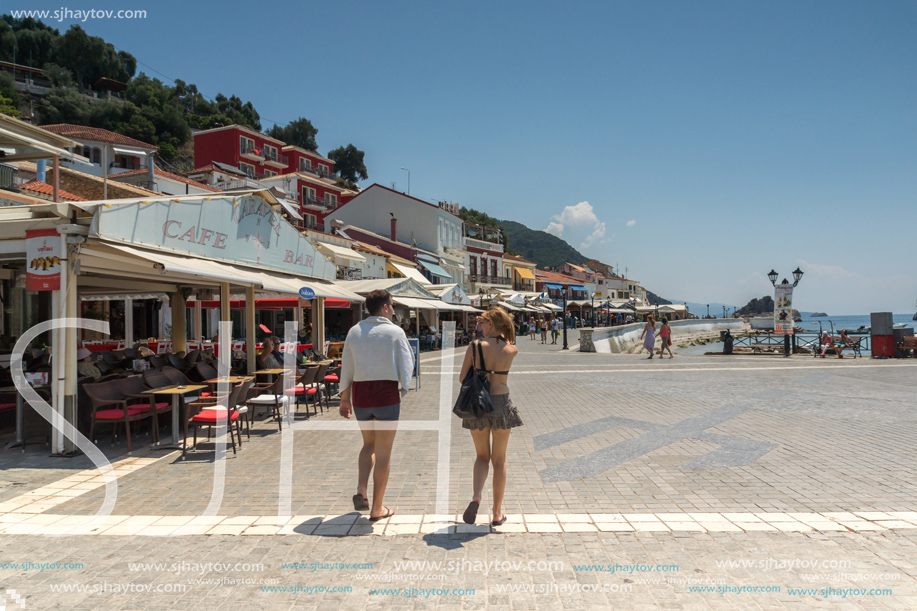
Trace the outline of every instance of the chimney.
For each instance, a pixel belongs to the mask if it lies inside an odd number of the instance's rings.
[[[397,241],[397,220],[392,213],[391,224],[391,239],[393,242]]]

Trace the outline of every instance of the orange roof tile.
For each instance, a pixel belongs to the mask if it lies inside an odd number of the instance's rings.
[[[28,191],[51,197],[53,197],[53,186],[40,180],[34,180],[27,183],[18,185],[19,190]],[[70,193],[63,190],[59,190],[59,196],[62,201],[88,201],[87,199]]]
[[[75,139],[84,139],[128,146],[132,146],[157,150],[159,147],[107,130],[100,128],[68,124],[52,124],[38,126],[43,129],[59,135]]]

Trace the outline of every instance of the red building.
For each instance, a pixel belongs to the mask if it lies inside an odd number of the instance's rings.
[[[210,166],[215,162],[238,168],[250,179],[256,180],[266,188],[276,187],[286,193],[289,199],[299,204],[299,211],[303,218],[305,227],[326,232],[331,228],[325,227],[325,216],[357,195],[356,191],[349,190],[337,184],[334,172],[334,161],[314,152],[290,145],[244,126],[232,125],[194,133],[195,167],[202,168]],[[226,181],[233,188],[239,188],[238,181]]]

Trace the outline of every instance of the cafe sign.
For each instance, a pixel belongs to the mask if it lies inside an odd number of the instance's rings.
[[[92,234],[101,239],[217,260],[280,272],[334,280],[336,268],[333,263],[317,250],[313,244],[291,225],[266,201],[255,195],[224,197],[144,202],[98,207],[92,225]]]
[[[60,275],[62,267],[60,246],[61,242],[60,234],[54,229],[41,229],[37,230],[26,230],[27,275],[26,284],[26,291],[41,291],[60,290]]]

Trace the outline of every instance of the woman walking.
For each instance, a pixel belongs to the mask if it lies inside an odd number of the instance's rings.
[[[547,318],[542,318],[540,322],[540,329],[541,343],[546,345],[547,341]]]
[[[661,321],[661,327],[658,336],[660,340],[659,356],[662,358],[666,350],[668,350],[670,359],[675,356],[671,350],[671,328],[667,317],[663,317]]]
[[[502,309],[490,308],[480,318],[484,332],[484,339],[479,341],[483,355],[483,363],[477,361],[475,344],[468,346],[459,377],[463,381],[471,366],[485,370],[490,384],[490,394],[494,411],[480,418],[462,420],[462,427],[470,430],[476,452],[476,457],[473,469],[473,496],[463,515],[464,522],[470,525],[475,523],[490,465],[493,464],[493,509],[491,526],[500,526],[507,520],[502,508],[507,476],[506,465],[506,452],[511,428],[522,426],[522,421],[510,397],[507,381],[507,377],[514,358],[518,351],[514,344],[515,338],[512,320]]]
[[[643,340],[643,345],[650,355],[646,359],[652,359],[654,355],[655,337],[655,321],[653,315],[648,315],[646,319],[646,323],[641,334],[640,339]]]
[[[532,317],[531,315],[529,325],[529,330],[531,338],[531,340],[535,340],[536,328],[536,320],[533,315]]]

